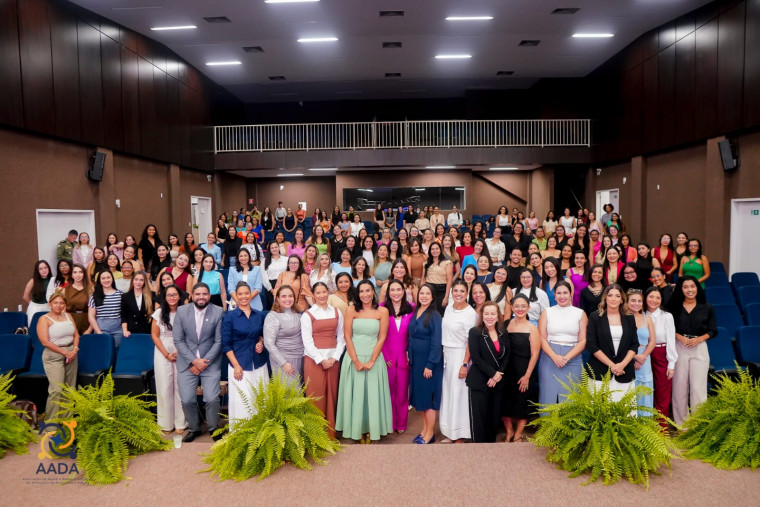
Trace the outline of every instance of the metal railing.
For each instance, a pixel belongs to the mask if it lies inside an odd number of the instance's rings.
[[[551,147],[590,146],[590,120],[584,119],[566,120],[464,120],[376,122],[218,126],[214,128],[215,153],[257,151],[288,151],[428,148],[487,147]]]

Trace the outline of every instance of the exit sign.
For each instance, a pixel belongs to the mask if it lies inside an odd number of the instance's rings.
[[[755,216],[760,215],[760,210],[756,209],[752,210],[751,211],[751,215]]]

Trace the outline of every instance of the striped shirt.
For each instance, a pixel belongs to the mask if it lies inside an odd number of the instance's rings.
[[[123,291],[115,290],[115,292],[109,295],[105,295],[102,305],[96,305],[94,299],[94,295],[89,297],[88,306],[97,310],[97,313],[96,317],[102,319],[121,319],[121,304]]]

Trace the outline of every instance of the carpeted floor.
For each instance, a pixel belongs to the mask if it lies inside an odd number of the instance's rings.
[[[494,505],[659,505],[760,505],[760,471],[721,471],[701,462],[679,461],[673,463],[673,471],[652,477],[650,490],[625,482],[606,487],[600,484],[579,487],[585,478],[569,479],[566,473],[545,462],[544,453],[529,443],[444,445],[438,444],[423,446],[409,443],[419,429],[419,419],[412,414],[407,434],[387,437],[378,444],[369,446],[346,443],[343,452],[331,457],[327,466],[316,466],[313,471],[301,471],[287,464],[264,481],[218,482],[207,473],[197,473],[204,468],[200,454],[208,450],[212,439],[207,435],[178,449],[141,456],[130,462],[128,474],[132,479],[112,486],[93,487],[76,482],[60,486],[58,475],[36,473],[40,463],[37,446],[31,446],[29,454],[20,456],[10,453],[0,460],[0,474],[3,483],[0,505],[180,505],[187,506],[271,504],[316,505],[378,505],[401,504],[440,505],[487,503]]]

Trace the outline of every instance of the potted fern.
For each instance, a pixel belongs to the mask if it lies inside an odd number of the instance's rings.
[[[230,433],[213,445],[210,453],[204,456],[204,462],[210,465],[204,470],[218,476],[220,480],[232,479],[238,481],[245,480],[257,475],[259,480],[268,476],[287,461],[301,469],[312,469],[308,458],[319,464],[325,463],[322,458],[338,451],[341,445],[327,435],[328,424],[323,415],[304,393],[304,389],[282,379],[278,372],[269,382],[260,382],[256,391],[257,395],[255,400],[244,399],[246,404],[253,407],[256,414],[250,418],[238,421]]]
[[[760,379],[753,379],[749,372],[737,365],[738,377],[734,380],[724,373],[714,377],[717,384],[716,394],[702,403],[684,424],[685,431],[677,438],[677,442],[685,449],[684,455],[688,458],[699,459],[712,464],[718,468],[732,470],[744,467],[757,468],[760,464]]]
[[[671,440],[662,430],[656,417],[636,417],[631,415],[637,396],[649,393],[650,389],[640,385],[617,401],[610,399],[609,372],[599,388],[589,382],[589,373],[584,370],[580,381],[562,385],[570,392],[566,400],[558,404],[540,406],[539,411],[542,416],[530,424],[539,428],[531,440],[536,446],[548,448],[547,460],[554,463],[574,477],[589,473],[589,479],[583,485],[602,479],[605,485],[613,484],[624,477],[633,483],[643,484],[648,490],[650,473],[657,474],[661,466],[670,467],[670,459],[678,457],[677,449]],[[654,408],[638,407],[643,411],[658,414]]]
[[[63,400],[60,404],[62,410],[71,412],[77,423],[76,429],[78,466],[84,473],[84,480],[90,484],[110,484],[118,482],[126,478],[124,474],[130,458],[155,450],[167,450],[172,447],[172,443],[162,437],[162,433],[150,409],[155,403],[143,399],[144,395],[133,396],[129,395],[114,396],[114,383],[110,373],[100,378],[98,385],[81,387],[77,389],[65,385],[63,391]]]
[[[11,406],[11,402],[15,399],[15,395],[10,394],[9,390],[12,383],[12,375],[9,373],[4,375],[0,376],[0,458],[4,457],[5,453],[9,449],[13,450],[16,454],[24,454],[28,452],[27,445],[35,440],[35,436],[33,431],[29,425],[19,417],[23,412]]]

